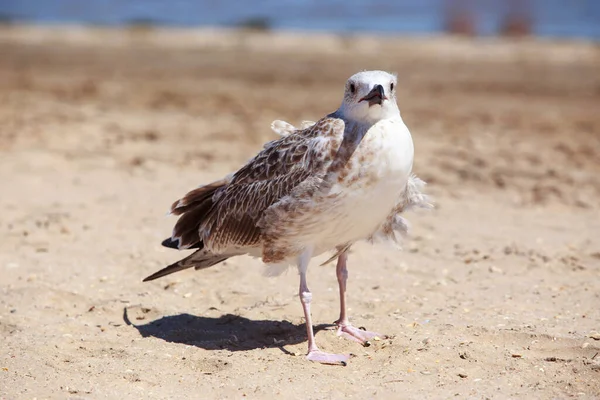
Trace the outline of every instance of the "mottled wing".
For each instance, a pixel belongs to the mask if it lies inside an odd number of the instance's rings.
[[[422,208],[429,209],[433,208],[433,203],[431,197],[424,193],[425,182],[413,174],[408,179],[406,188],[400,200],[394,209],[392,213],[399,214],[415,208]]]
[[[199,228],[200,237],[206,248],[215,253],[227,250],[254,247],[260,243],[261,233],[257,224],[266,209],[290,193],[307,179],[322,178],[337,153],[343,138],[344,123],[341,119],[326,117],[305,130],[296,130],[278,139],[266,144],[261,152],[231,177],[231,181],[226,185],[218,189],[213,196],[211,209],[207,212]]]
[[[423,192],[424,187],[426,183],[415,175],[413,174],[408,179],[406,187],[393,210],[391,211],[386,220],[374,234],[368,240],[375,241],[383,239],[389,239],[400,245],[400,238],[408,234],[408,221],[400,215],[411,209],[418,208],[432,209],[433,205],[430,197]],[[397,234],[401,236],[398,238]]]
[[[274,120],[271,124],[271,129],[277,134],[281,136],[286,136],[299,130],[304,130],[313,126],[317,122],[311,121],[302,121],[298,128],[294,126],[285,121],[279,120]]]
[[[298,129],[292,125],[284,121],[280,120],[274,120],[271,124],[271,129],[277,134],[281,136],[286,136],[296,131]]]
[[[397,235],[404,238],[408,233],[408,222],[401,214],[411,209],[418,208],[432,209],[433,205],[430,197],[423,192],[423,188],[427,184],[414,174],[409,177],[406,187],[393,210],[388,216],[383,224],[366,240],[373,242],[384,240],[390,240],[399,245],[401,240]],[[337,251],[328,259],[320,265],[325,265],[333,261],[343,253],[349,250],[353,243],[348,243],[337,248]]]

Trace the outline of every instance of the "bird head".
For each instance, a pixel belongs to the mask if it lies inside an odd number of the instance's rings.
[[[395,117],[400,115],[396,100],[396,87],[397,81],[396,76],[384,71],[362,71],[350,77],[347,81],[345,88],[344,98],[338,111],[341,115],[344,118],[358,122],[375,123],[380,120]]]

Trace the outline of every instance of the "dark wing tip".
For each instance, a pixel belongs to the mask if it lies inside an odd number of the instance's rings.
[[[181,206],[181,200],[177,200],[172,204],[170,209],[169,214],[174,215],[178,215],[182,214],[185,210],[182,210],[178,208]]]
[[[142,282],[146,282],[154,280],[161,277],[165,275],[164,270],[161,270],[143,279]]]
[[[170,265],[148,276],[141,281],[146,282],[154,280],[176,272],[186,269],[193,265],[182,265],[181,261]],[[186,259],[182,260],[183,261]]]
[[[175,249],[179,249],[179,239],[174,239],[170,237],[162,241],[162,246],[169,248]]]
[[[200,249],[203,247],[203,243],[200,241],[195,243],[191,242],[193,244],[183,243],[183,247],[180,239],[166,238],[168,239],[163,240],[161,244],[162,246],[173,249],[179,250],[196,249]]]

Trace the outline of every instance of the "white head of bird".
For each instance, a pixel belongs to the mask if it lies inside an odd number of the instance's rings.
[[[396,90],[397,80],[396,76],[384,71],[362,71],[350,77],[347,81],[345,88],[344,98],[340,107],[337,113],[344,119],[356,122],[362,122],[372,124],[384,119],[400,117],[400,113],[396,101]]]

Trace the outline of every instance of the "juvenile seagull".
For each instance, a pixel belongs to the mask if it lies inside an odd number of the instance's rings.
[[[339,334],[363,343],[378,334],[353,327],[346,316],[347,249],[358,240],[373,240],[379,237],[395,238],[394,231],[405,232],[406,223],[398,214],[411,205],[426,203],[426,197],[419,197],[422,181],[411,177],[414,151],[411,135],[401,117],[396,101],[396,76],[383,71],[362,71],[350,77],[346,83],[344,97],[340,108],[313,124],[305,123],[302,129],[281,130],[282,137],[266,144],[259,153],[238,171],[220,180],[193,190],[172,205],[171,214],[181,215],[173,230],[172,237],[165,240],[162,245],[178,249],[197,249],[194,253],[144,279],[148,281],[188,268],[204,269],[235,256],[245,254],[262,258],[264,263],[280,268],[296,263],[300,276],[299,295],[305,316],[308,339],[308,360],[331,364],[345,364],[349,355],[324,353],[315,343],[310,310],[312,295],[307,284],[306,274],[310,258],[336,249],[337,265],[336,270],[340,293],[340,317],[336,322]]]
[[[401,216],[402,213],[415,208],[422,208],[429,209],[433,208],[433,203],[429,196],[423,193],[423,189],[426,183],[413,174],[409,176],[406,188],[398,200],[395,206],[388,216],[385,223],[381,225],[379,230],[369,237],[368,241],[372,242],[389,240],[400,247],[401,239],[408,235],[409,228],[408,221]],[[317,123],[313,121],[302,121],[299,129],[285,121],[279,120],[274,120],[271,125],[272,130],[277,134],[281,136],[286,136],[296,131],[306,129]],[[321,265],[325,265],[338,257],[340,249],[333,256]],[[350,245],[343,247],[344,252],[349,250]]]

